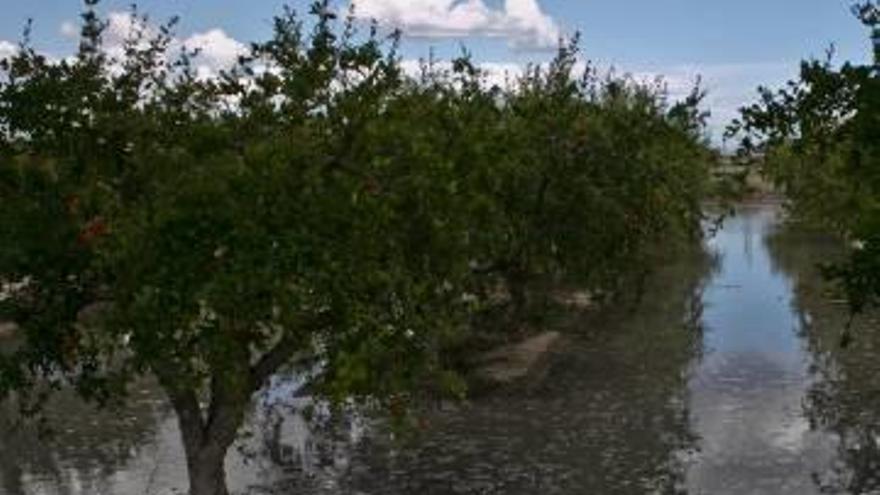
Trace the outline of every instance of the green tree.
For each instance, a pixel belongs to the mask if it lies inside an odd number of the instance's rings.
[[[171,56],[171,25],[151,34],[143,16],[119,59],[110,57],[101,44],[106,25],[91,8],[84,15],[81,47],[75,59],[51,62],[23,43],[21,52],[5,63],[8,78],[0,88],[3,166],[2,272],[4,281],[17,284],[2,301],[3,317],[18,324],[27,344],[2,362],[3,390],[29,391],[28,385],[69,382],[91,400],[118,398],[130,377],[147,372],[157,375],[179,418],[193,495],[226,493],[223,459],[242,422],[251,396],[275,371],[301,357],[305,366],[322,368],[326,394],[357,396],[368,392],[384,397],[417,384],[435,370],[430,337],[454,329],[465,306],[452,300],[467,265],[457,267],[458,258],[432,256],[456,242],[442,226],[444,208],[430,204],[442,182],[429,182],[433,161],[416,170],[395,172],[396,188],[380,184],[381,159],[352,163],[347,136],[369,120],[380,119],[384,102],[401,83],[393,49],[385,54],[376,34],[357,44],[352,31],[338,38],[327,3],[317,3],[312,10],[317,22],[311,35],[304,36],[298,19],[289,11],[276,20],[274,39],[254,46],[251,56],[217,80],[199,80],[192,69],[192,55]],[[84,312],[98,315],[86,325]]]
[[[156,29],[137,11],[132,12],[133,31],[118,55],[102,43],[107,24],[95,13],[96,0],[87,0],[78,55],[70,59],[51,61],[31,48],[27,33],[18,53],[2,63],[0,90],[0,252],[0,321],[16,322],[22,344],[0,356],[0,398],[14,398],[30,412],[52,388],[72,386],[86,398],[101,403],[124,398],[127,383],[138,375],[156,375],[179,419],[193,495],[225,495],[224,460],[255,393],[283,366],[312,374],[315,393],[333,400],[369,398],[394,404],[425,391],[458,395],[464,391],[450,354],[473,336],[492,302],[485,288],[505,281],[516,307],[526,305],[531,279],[568,279],[590,289],[618,290],[621,277],[649,266],[653,243],[697,235],[710,157],[703,138],[699,90],[679,105],[667,102],[664,90],[621,78],[575,77],[576,43],[565,45],[548,69],[535,67],[511,88],[488,87],[483,73],[464,55],[447,71],[426,63],[421,79],[403,75],[396,51],[398,37],[359,32],[352,19],[340,25],[327,0],[313,3],[310,33],[290,8],[275,19],[273,37],[252,46],[233,68],[207,79],[196,75],[197,52],[177,51],[173,21]]]
[[[708,172],[713,159],[702,134],[706,115],[698,109],[703,95],[698,88],[683,102],[668,106],[663,87],[639,84],[624,77],[601,77],[588,65],[578,74],[578,38],[560,47],[557,57],[546,67],[533,66],[510,87],[479,96],[487,112],[478,112],[496,122],[491,140],[499,144],[487,150],[482,136],[467,153],[471,156],[488,155],[477,186],[489,198],[480,234],[484,242],[479,265],[485,274],[501,276],[510,294],[516,320],[531,306],[529,286],[535,281],[563,281],[596,293],[620,291],[627,274],[641,273],[652,265],[656,244],[674,245],[676,241],[698,237],[701,203],[707,192]],[[475,97],[471,96],[461,106],[472,108]],[[466,129],[484,127],[476,121]]]
[[[871,31],[875,62],[861,65],[846,62],[838,67],[833,64],[830,56],[824,61],[811,60],[801,63],[800,80],[788,82],[787,87],[775,92],[762,87],[760,101],[742,110],[742,117],[729,131],[743,135],[743,151],[761,159],[763,171],[785,191],[794,213],[803,219],[827,227],[851,240],[853,248],[848,262],[828,270],[841,281],[848,294],[853,310],[858,311],[879,301],[880,295],[880,8],[874,1],[854,5],[853,12]]]

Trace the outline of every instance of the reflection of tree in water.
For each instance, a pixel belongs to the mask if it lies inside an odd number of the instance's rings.
[[[552,358],[544,380],[525,390],[494,394],[464,406],[428,415],[426,430],[407,442],[394,442],[379,433],[368,436],[349,470],[346,487],[353,492],[398,494],[517,493],[681,493],[688,452],[694,449],[694,439],[689,427],[687,384],[689,367],[699,353],[700,333],[694,327],[700,320],[700,290],[711,265],[704,252],[670,264],[649,281],[639,307],[623,306],[587,316],[580,315],[571,325],[571,334]]]
[[[400,445],[378,434],[371,437],[371,447],[361,442],[364,421],[355,408],[335,414],[294,394],[301,384],[289,377],[277,376],[275,385],[265,390],[250,422],[253,436],[239,443],[241,453],[251,461],[248,469],[266,473],[265,480],[281,494],[294,489],[311,493],[339,493],[344,488],[340,483],[366,487],[376,493],[458,493],[495,484],[495,493],[532,487],[556,488],[575,487],[603,493],[654,490],[675,491],[683,476],[683,453],[692,447],[692,438],[688,430],[686,371],[697,352],[698,332],[691,331],[699,325],[701,309],[699,291],[709,265],[703,255],[671,265],[651,281],[637,311],[627,305],[573,323],[573,331],[589,335],[572,336],[570,348],[561,353],[540,387],[509,397],[490,397],[453,412],[441,412],[430,418],[432,425],[418,444]],[[140,469],[134,476],[149,476],[141,466],[128,466],[133,459],[149,456],[160,422],[168,419],[162,394],[148,383],[133,392],[129,406],[98,412],[65,392],[55,397],[48,409],[48,421],[55,434],[42,440],[32,428],[10,430],[11,414],[0,413],[0,492],[17,495],[41,490],[59,494],[112,493],[112,478],[121,471]],[[278,470],[284,473],[281,484],[276,484]]]
[[[698,353],[701,287],[710,265],[703,254],[671,265],[652,279],[638,308],[623,306],[572,323],[573,335],[568,349],[560,353],[542,384],[524,393],[490,397],[460,409],[432,414],[430,427],[416,444],[391,443],[380,433],[363,442],[364,421],[355,408],[334,415],[306,398],[296,398],[299,381],[280,375],[263,393],[251,419],[252,436],[238,443],[251,472],[263,473],[268,486],[254,488],[247,493],[340,493],[350,484],[374,493],[469,493],[489,486],[488,494],[536,488],[546,493],[569,489],[599,493],[660,491],[675,492],[682,479],[685,454],[694,444],[688,428],[686,385],[688,365]],[[98,413],[67,393],[56,396],[48,410],[54,436],[41,440],[31,429],[0,432],[0,492],[12,495],[29,493],[44,487],[52,494],[112,493],[111,479],[121,471],[131,470],[130,460],[148,456],[164,413],[164,396],[148,384],[134,393],[130,406]],[[148,476],[140,465],[132,475]],[[0,424],[8,423],[8,416],[0,414]]]
[[[301,374],[280,374],[272,378],[272,383],[260,393],[247,424],[242,440],[236,444],[236,450],[249,467],[263,473],[261,485],[249,487],[248,493],[337,493],[339,480],[349,464],[351,453],[363,435],[366,419],[364,415],[367,409],[364,405],[349,405],[330,409],[325,402],[317,402],[310,397],[301,394],[303,383],[308,380]]]
[[[162,413],[160,409],[164,398],[158,390],[147,384],[132,389],[131,401],[128,405],[99,411],[83,402],[71,393],[64,391],[57,393],[47,405],[46,418],[50,433],[41,435],[33,425],[22,425],[14,412],[8,406],[0,412],[0,476],[4,493],[11,495],[29,493],[37,487],[50,487],[53,492],[64,494],[109,493],[105,483],[143,450],[152,444]]]
[[[15,449],[14,443],[10,441],[10,436],[6,430],[0,430],[0,464],[0,489],[5,493],[13,495],[24,493],[23,474],[21,467],[18,462],[18,455]]]
[[[813,429],[831,433],[839,439],[838,452],[839,462],[824,473],[813,473],[817,484],[825,493],[876,493],[880,487],[880,362],[876,357],[880,347],[880,328],[876,314],[863,315],[854,320],[855,339],[847,348],[841,348],[841,332],[849,319],[847,308],[833,292],[833,286],[822,278],[816,262],[833,262],[840,254],[840,242],[818,234],[788,229],[780,232],[768,240],[768,248],[779,268],[792,275],[797,282],[795,308],[801,316],[803,336],[814,359],[811,369],[813,380],[803,407]]]
[[[48,425],[53,430],[50,436],[41,438],[33,427],[12,429],[13,414],[0,413],[0,494],[56,493],[60,495],[84,495],[118,493],[165,493],[151,482],[155,475],[163,487],[173,486],[183,467],[166,464],[161,470],[154,450],[167,440],[160,437],[167,425],[176,423],[163,395],[154,385],[147,383],[132,392],[131,401],[124,407],[96,411],[71,394],[59,393],[47,407]],[[326,407],[314,404],[308,397],[296,397],[302,376],[276,376],[272,385],[261,392],[260,400],[254,408],[244,436],[237,444],[239,455],[231,454],[230,482],[243,493],[318,493],[322,488],[333,494],[332,487],[348,463],[347,459],[363,428],[363,419],[354,408],[330,414]],[[173,437],[173,450],[177,450],[177,438]]]

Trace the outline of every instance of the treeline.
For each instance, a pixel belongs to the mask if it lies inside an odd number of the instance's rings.
[[[826,60],[810,60],[802,62],[799,78],[779,90],[761,89],[759,102],[742,109],[742,118],[731,126],[730,133],[742,137],[744,155],[754,158],[764,173],[784,191],[794,215],[802,221],[828,229],[848,239],[851,247],[848,262],[826,267],[827,274],[839,281],[847,294],[853,311],[858,312],[880,303],[880,5],[873,1],[857,3],[852,11],[870,31],[874,50],[874,63],[835,63],[830,55]]]
[[[16,351],[0,356],[0,390],[25,396],[37,379],[73,384],[86,398],[106,400],[121,396],[128,379],[147,372],[158,376],[179,417],[194,494],[224,493],[223,457],[243,419],[251,397],[280,366],[301,365],[315,374],[316,392],[335,398],[370,396],[382,400],[430,387],[461,394],[462,384],[444,351],[465,343],[492,314],[519,314],[530,308],[535,280],[551,280],[600,293],[620,292],[621,280],[650,266],[655,247],[698,238],[712,155],[705,141],[699,89],[681,102],[671,103],[662,87],[577,70],[577,42],[563,45],[550,65],[532,67],[506,87],[490,86],[480,68],[466,55],[447,67],[427,63],[415,78],[402,72],[396,37],[358,31],[354,22],[339,23],[326,1],[312,5],[313,25],[309,32],[289,9],[276,19],[272,39],[258,43],[232,68],[212,78],[197,77],[195,53],[174,53],[173,23],[157,29],[135,14],[131,34],[121,50],[108,51],[101,40],[107,26],[88,0],[77,56],[51,61],[24,42],[19,52],[0,65],[0,276],[4,284],[0,320],[15,321],[24,339]]]

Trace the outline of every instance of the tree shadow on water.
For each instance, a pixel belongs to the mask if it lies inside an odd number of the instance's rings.
[[[794,226],[780,231],[768,239],[768,248],[779,268],[792,275],[796,288],[793,306],[800,319],[800,330],[806,346],[812,357],[810,368],[811,383],[803,403],[803,409],[812,432],[833,439],[833,460],[825,470],[812,473],[816,486],[822,493],[845,494],[880,493],[880,377],[880,361],[877,357],[880,346],[880,315],[876,312],[860,315],[852,320],[847,306],[833,284],[823,277],[817,261],[828,262],[839,259],[843,252],[841,240]],[[853,338],[849,346],[841,346],[841,334],[851,321]]]

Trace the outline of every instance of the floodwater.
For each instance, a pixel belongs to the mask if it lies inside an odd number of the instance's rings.
[[[614,309],[565,319],[565,342],[555,350],[541,376],[518,388],[423,414],[418,429],[395,437],[377,421],[368,427],[356,416],[316,429],[296,413],[308,399],[289,399],[297,384],[279,377],[274,388],[261,396],[250,421],[249,433],[227,460],[231,486],[239,493],[452,494],[759,494],[880,493],[880,338],[877,321],[869,316],[856,319],[853,345],[841,349],[839,334],[847,320],[846,307],[828,295],[814,263],[834,258],[838,243],[821,235],[782,228],[778,206],[741,207],[706,244],[706,251],[669,260],[650,281],[640,301],[625,301]],[[181,494],[186,481],[174,417],[153,385],[146,382],[134,392],[129,408],[99,415],[66,395],[57,398],[50,409],[55,435],[42,440],[29,431],[0,430],[0,494]]]

